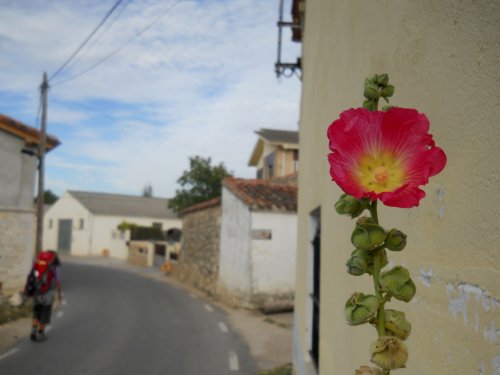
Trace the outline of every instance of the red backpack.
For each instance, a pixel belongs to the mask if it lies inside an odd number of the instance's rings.
[[[55,275],[55,269],[54,261],[56,257],[55,253],[51,251],[42,251],[38,256],[28,276],[25,288],[25,294],[30,297],[36,295],[44,294],[51,288]]]

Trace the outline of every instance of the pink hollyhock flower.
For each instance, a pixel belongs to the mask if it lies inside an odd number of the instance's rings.
[[[444,168],[447,159],[442,149],[435,146],[432,135],[428,134],[429,122],[426,116],[413,109],[393,108],[386,112],[377,111],[373,112],[360,108],[346,110],[328,128],[329,149],[333,152],[328,155],[331,177],[345,193],[352,195],[358,199],[368,197],[372,200],[380,199],[387,206],[406,208],[417,206],[426,193],[418,187],[427,184],[429,177],[437,174]]]

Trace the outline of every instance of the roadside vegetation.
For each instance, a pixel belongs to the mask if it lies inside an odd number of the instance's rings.
[[[292,375],[292,364],[287,364],[275,368],[270,370],[261,371],[256,374],[257,375]]]
[[[0,325],[19,319],[23,318],[30,317],[32,313],[32,308],[31,301],[27,301],[18,307],[14,307],[10,305],[6,300],[4,303],[0,303]]]

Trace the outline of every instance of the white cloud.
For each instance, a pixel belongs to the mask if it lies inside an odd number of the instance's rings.
[[[155,195],[171,196],[177,187],[176,180],[188,165],[188,156],[211,156],[215,163],[222,162],[239,176],[250,177],[256,172],[247,166],[251,151],[257,139],[253,131],[263,127],[297,129],[300,83],[296,77],[277,82],[273,69],[276,54],[277,34],[276,24],[278,3],[266,0],[216,0],[210,1],[184,1],[150,29],[102,65],[80,77],[59,86],[56,79],[49,93],[49,131],[61,139],[63,144],[52,152],[47,164],[48,181],[59,194],[66,188],[139,194],[146,183],[152,183]],[[29,1],[16,2],[8,6],[0,4],[5,20],[0,26],[0,54],[8,57],[0,62],[0,80],[5,83],[0,90],[0,104],[7,107],[14,92],[24,104],[15,104],[24,108],[22,116],[30,117],[25,110],[34,103],[43,68],[53,73],[97,24],[111,4],[81,0],[77,1],[38,2],[34,8]],[[132,2],[92,48],[67,73],[71,75],[95,63],[125,43],[174,2],[152,1]],[[299,47],[285,40],[284,44],[295,57],[299,54]],[[1,108],[0,112],[12,115],[7,108]],[[33,118],[38,108],[33,108]]]

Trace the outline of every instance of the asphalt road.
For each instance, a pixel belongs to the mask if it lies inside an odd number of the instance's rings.
[[[61,270],[65,302],[53,313],[52,322],[48,331],[48,340],[40,343],[24,338],[14,347],[0,357],[0,375],[125,375],[129,374],[160,375],[212,375],[255,374],[255,367],[247,347],[242,338],[232,331],[226,319],[225,313],[201,299],[167,283],[119,269],[66,262]]]

